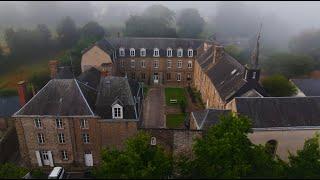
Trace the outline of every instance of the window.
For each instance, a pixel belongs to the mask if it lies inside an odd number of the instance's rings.
[[[275,140],[269,140],[266,144],[266,148],[268,153],[269,153],[274,157],[276,153],[278,142]]]
[[[253,72],[253,76],[252,79],[255,79],[256,77],[256,72]]]
[[[169,73],[167,73],[167,80],[171,80],[171,74]]]
[[[182,68],[182,60],[178,60],[177,66],[178,68]]]
[[[131,68],[135,68],[135,60],[132,59],[131,62]]]
[[[39,118],[38,118],[34,119],[34,120],[36,128],[42,128],[42,126],[41,119]]]
[[[124,60],[122,59],[120,60],[121,66],[122,67],[124,67]]]
[[[191,79],[191,74],[189,72],[187,75],[187,80],[191,80],[192,78]]]
[[[171,60],[167,60],[167,68],[171,68],[172,61]]]
[[[60,118],[56,118],[56,127],[59,128],[63,128],[62,119]]]
[[[159,60],[154,60],[154,68],[158,68],[159,66]]]
[[[123,57],[124,55],[125,57],[125,49],[123,48],[119,48],[119,55]]]
[[[65,143],[64,133],[58,133],[58,137],[59,143]]]
[[[192,61],[188,61],[188,68],[192,68]]]
[[[167,50],[167,57],[172,57],[172,50],[173,49],[169,48]]]
[[[159,57],[159,49],[158,48],[154,48],[154,55],[152,56],[156,57]]]
[[[145,57],[146,55],[146,50],[147,49],[141,48],[140,52],[140,56]]]
[[[122,106],[118,105],[120,104],[117,104],[113,105],[112,109],[113,119],[119,119],[123,118],[123,115],[122,110],[123,110]]]
[[[66,150],[62,150],[61,152],[61,156],[62,160],[68,160],[68,155]]]
[[[156,137],[151,137],[151,141],[150,144],[154,146],[156,145]]]
[[[141,63],[141,67],[144,68],[145,68],[145,60],[142,60]]]
[[[135,73],[133,71],[131,74],[132,79],[135,79]]]
[[[135,49],[134,48],[130,48],[130,56],[134,57],[135,55]]]
[[[182,57],[183,55],[183,49],[179,48],[177,51],[177,55],[178,57]]]
[[[81,119],[80,122],[80,127],[83,129],[88,129],[88,123],[87,119]]]
[[[188,49],[188,57],[193,57],[193,50],[192,49]]]
[[[38,142],[39,144],[43,144],[45,142],[44,135],[42,133],[38,133]]]
[[[141,79],[144,80],[145,80],[145,73],[141,73]]]
[[[181,81],[181,73],[177,73],[177,81]]]
[[[83,138],[83,142],[86,144],[90,142],[89,139],[89,134],[88,133],[84,133],[82,134]]]

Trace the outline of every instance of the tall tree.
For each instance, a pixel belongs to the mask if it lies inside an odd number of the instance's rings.
[[[104,28],[97,23],[98,22],[91,21],[86,24],[85,24],[81,30],[81,34],[82,38],[87,38],[91,39],[89,38],[99,39],[103,38],[105,34],[105,32]]]
[[[287,96],[291,96],[297,93],[297,88],[285,77],[281,75],[277,74],[266,78],[262,81],[262,84],[264,88],[267,92],[269,94],[272,96],[279,97]]]
[[[66,18],[62,19],[60,23],[57,25],[57,29],[56,29],[58,36],[59,41],[62,47],[70,47],[76,43],[78,39],[78,32],[74,21],[68,16]]]
[[[200,35],[204,28],[205,22],[203,18],[200,15],[197,9],[189,8],[182,10],[177,19],[178,33],[179,37],[190,38],[198,38]]]

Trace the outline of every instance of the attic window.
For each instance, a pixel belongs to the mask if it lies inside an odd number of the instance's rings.
[[[112,106],[112,118],[115,119],[122,119],[123,117],[123,107],[121,105],[117,104],[116,104]]]
[[[172,50],[173,49],[169,48],[167,50],[167,57],[172,57]]]
[[[188,57],[193,57],[193,49],[188,49]]]
[[[119,55],[123,57],[124,55],[125,57],[125,52],[124,48],[119,48]]]
[[[235,68],[231,73],[231,75],[234,75],[237,71]]]
[[[135,56],[135,49],[134,48],[130,48],[130,56]]]
[[[177,51],[177,55],[178,57],[182,57],[183,55],[183,49],[181,48],[180,47]]]
[[[140,56],[144,57],[145,55],[146,57],[146,49],[145,48],[141,48],[140,52]]]
[[[159,49],[158,48],[154,48],[154,55],[152,56],[156,57],[159,57]]]

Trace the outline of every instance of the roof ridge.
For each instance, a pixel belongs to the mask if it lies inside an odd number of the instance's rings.
[[[94,114],[86,99],[81,89],[78,84],[77,80],[75,78],[74,81],[77,87],[80,92],[81,96],[84,100],[86,104],[86,105],[89,109],[92,115],[94,116]]]

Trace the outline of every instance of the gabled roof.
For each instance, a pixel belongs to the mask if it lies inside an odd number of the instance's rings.
[[[80,89],[78,84],[75,79],[52,79],[26,104],[13,116],[28,116],[33,115],[38,116],[36,115],[45,116],[94,116],[94,115],[82,93]]]
[[[17,96],[12,96],[10,97],[0,97],[0,119],[1,117],[3,118],[10,117],[20,108],[19,97]]]
[[[320,79],[291,79],[292,82],[307,96],[320,96]]]
[[[207,129],[213,125],[217,124],[219,122],[219,118],[221,115],[225,115],[231,112],[230,110],[212,109],[206,109],[200,111],[192,112],[192,116],[194,117],[196,123],[199,130],[205,130]]]
[[[262,97],[248,97],[250,98],[242,97],[236,97],[234,101],[236,105],[237,113],[247,116],[253,120],[253,127],[256,128],[284,127],[307,126],[320,126],[320,97]]]
[[[100,71],[93,67],[92,67],[86,71],[81,73],[77,78],[77,80],[95,89],[97,89],[98,86],[100,82],[100,79],[101,75]]]

